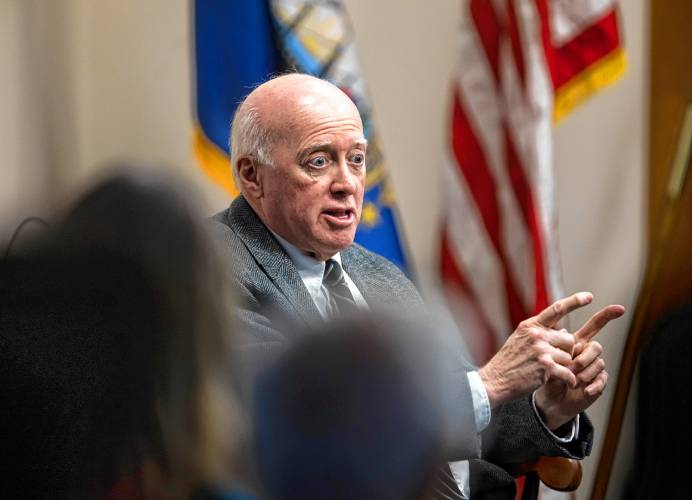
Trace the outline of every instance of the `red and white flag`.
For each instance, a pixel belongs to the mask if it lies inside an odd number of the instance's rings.
[[[454,312],[476,362],[481,365],[496,352],[519,321],[537,313],[562,294],[553,175],[552,125],[594,91],[614,81],[624,71],[625,57],[620,45],[615,0],[464,0],[459,62],[452,84],[452,105],[448,153],[443,171],[445,210],[441,239],[441,276],[452,296]],[[542,500],[562,494],[542,489]],[[518,498],[524,482],[518,481]]]
[[[615,0],[465,0],[460,42],[459,64],[452,81],[453,93],[448,154],[443,171],[445,202],[440,265],[442,278],[453,293],[458,319],[477,363],[484,363],[495,353],[519,321],[536,313],[562,295],[553,176],[552,125],[592,92],[615,80],[624,71],[625,61],[618,33]]]

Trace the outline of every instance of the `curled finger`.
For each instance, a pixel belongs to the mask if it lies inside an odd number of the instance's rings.
[[[571,367],[573,360],[570,354],[558,348],[552,346],[548,346],[545,351],[550,361],[558,364],[567,368],[571,371]]]
[[[604,370],[597,376],[595,380],[584,389],[585,394],[591,397],[602,394],[605,389],[608,379],[608,373]]]
[[[603,350],[601,344],[595,341],[590,341],[583,349],[581,353],[574,357],[571,367],[576,375],[587,367],[602,354]]]
[[[571,356],[573,352],[574,346],[574,336],[566,330],[562,329],[563,330],[549,330],[547,333],[547,339],[550,344],[555,347],[563,351]]]
[[[577,374],[577,378],[580,384],[586,386],[590,385],[596,378],[597,376],[605,370],[605,361],[601,358],[597,358],[588,366],[583,370]]]
[[[577,385],[577,381],[576,377],[571,370],[562,365],[557,363],[553,363],[548,371],[550,379],[554,379],[562,381],[570,387],[574,389]]]
[[[572,353],[572,357],[575,358],[582,352],[583,352],[584,347],[584,343],[580,342],[575,342]]]

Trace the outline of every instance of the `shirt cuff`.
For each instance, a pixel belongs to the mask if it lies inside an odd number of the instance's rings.
[[[465,460],[463,461],[449,462],[450,469],[454,480],[461,494],[461,498],[466,500],[470,499],[470,468],[469,461]]]
[[[491,409],[485,386],[480,377],[477,371],[469,371],[467,375],[471,391],[476,427],[476,432],[480,433],[487,427],[490,422],[491,414]]]
[[[567,443],[571,442],[577,438],[579,434],[579,414],[577,414],[571,422],[571,432],[569,432],[567,436],[563,437],[558,436],[546,426],[537,409],[535,402],[535,391],[533,391],[531,400],[534,412],[543,427],[553,438],[559,442],[563,443]]]

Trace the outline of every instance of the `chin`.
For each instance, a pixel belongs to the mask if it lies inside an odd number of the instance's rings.
[[[338,239],[338,244],[340,248],[340,250],[338,251],[344,250],[353,244],[355,237],[355,231],[353,231],[353,232],[347,235],[343,235],[343,237]]]
[[[325,242],[324,249],[327,250],[325,253],[331,253],[332,255],[347,249],[350,245],[351,246],[354,240],[354,235],[353,236],[335,239],[330,240],[329,242]]]

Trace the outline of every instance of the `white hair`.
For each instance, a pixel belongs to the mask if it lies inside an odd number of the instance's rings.
[[[262,125],[259,113],[255,107],[247,103],[247,98],[237,108],[231,124],[230,148],[232,173],[237,187],[240,188],[237,169],[237,160],[243,156],[253,156],[259,164],[270,166],[273,164],[271,155],[276,138],[274,133],[270,128]]]

